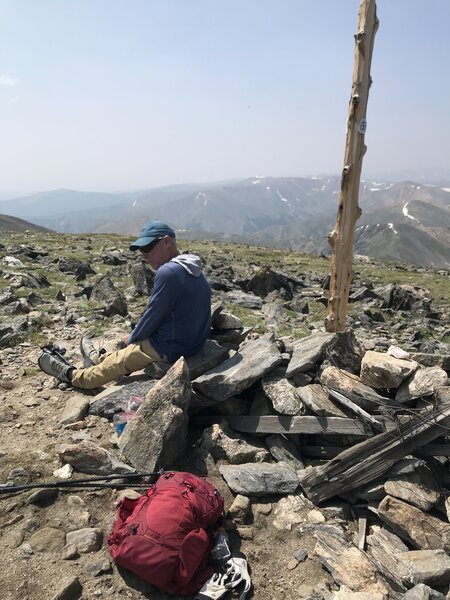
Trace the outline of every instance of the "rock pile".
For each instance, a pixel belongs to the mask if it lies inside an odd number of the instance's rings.
[[[68,359],[77,360],[78,340],[88,327],[106,331],[110,344],[124,335],[144,307],[153,282],[152,273],[106,241],[98,253],[93,238],[83,254],[76,240],[64,261],[30,241],[28,246],[9,245],[0,257],[3,284],[0,294],[0,362],[2,377],[0,414],[5,444],[0,453],[2,482],[39,484],[50,479],[71,484],[84,477],[116,477],[107,489],[34,489],[4,500],[0,509],[0,526],[7,550],[0,582],[4,598],[34,598],[128,597],[160,600],[164,597],[131,577],[122,580],[103,546],[114,516],[114,503],[123,495],[139,494],[143,489],[126,481],[139,470],[184,469],[209,476],[225,496],[232,544],[243,548],[253,569],[254,598],[294,600],[441,600],[450,594],[450,504],[447,500],[450,414],[448,328],[443,310],[434,306],[429,293],[417,286],[393,284],[377,286],[357,276],[352,283],[350,330],[335,335],[324,332],[321,311],[326,303],[327,278],[320,273],[306,272],[293,275],[257,262],[241,264],[215,252],[205,267],[214,296],[212,337],[198,355],[171,365],[154,363],[144,373],[126,378],[92,397],[57,385],[33,370],[38,350],[31,335],[57,336],[68,348]],[[113,417],[134,394],[144,401],[119,438],[114,432]],[[70,237],[63,245],[70,250]]]

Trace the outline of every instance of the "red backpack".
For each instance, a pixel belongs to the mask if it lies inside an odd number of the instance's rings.
[[[209,481],[185,472],[169,472],[162,475],[155,484],[150,487],[146,494],[137,499],[124,498],[119,505],[113,529],[107,540],[110,552],[115,562],[131,571],[157,588],[171,594],[191,595],[196,593],[204,583],[214,572],[207,564],[211,546],[208,530],[215,524],[223,513],[224,501],[220,494]]]

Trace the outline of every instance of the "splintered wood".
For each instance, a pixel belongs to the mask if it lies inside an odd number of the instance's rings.
[[[301,485],[308,498],[315,503],[319,503],[336,495],[345,494],[380,477],[396,462],[410,453],[445,433],[450,424],[450,388],[446,387],[436,391],[437,405],[428,409],[400,424],[397,431],[393,430],[375,436],[341,452],[337,457],[331,460],[325,465],[308,469],[301,477]]]

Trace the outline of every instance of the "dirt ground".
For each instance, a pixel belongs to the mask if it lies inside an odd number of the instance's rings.
[[[29,491],[14,495],[0,495],[0,535],[2,547],[2,568],[0,574],[0,599],[5,600],[45,600],[57,598],[64,581],[77,576],[83,587],[82,599],[106,598],[110,600],[126,598],[161,600],[167,597],[123,570],[119,572],[114,563],[97,575],[99,559],[110,559],[105,540],[111,529],[115,514],[116,490],[90,490],[62,491],[44,507],[28,504]],[[93,442],[117,453],[112,441],[113,424],[104,418],[89,415],[80,430],[62,429],[58,422],[68,397],[78,391],[59,389],[52,379],[41,373],[36,366],[39,349],[26,342],[1,351],[0,421],[2,425],[0,448],[0,483],[13,479],[17,483],[53,481],[53,471],[62,466],[57,455],[58,446],[88,436]],[[260,600],[328,600],[336,586],[313,555],[314,539],[308,535],[301,535],[298,530],[279,530],[272,527],[274,498],[256,502],[245,536],[254,539],[242,539],[233,532],[230,537],[234,550],[239,548],[248,556],[254,589],[250,597]],[[29,544],[30,537],[39,529],[49,526],[65,532],[88,526],[95,526],[102,530],[104,537],[103,547],[99,552],[86,554],[70,560],[64,559],[61,545],[55,551],[35,551]],[[73,330],[68,333],[62,331],[60,340],[68,349],[67,356],[76,363],[82,361],[77,349],[82,330]],[[231,504],[232,496],[218,472],[208,473],[225,497],[227,509]],[[309,552],[305,562],[297,562],[292,555],[302,547]],[[112,344],[118,332],[113,332],[105,345]]]

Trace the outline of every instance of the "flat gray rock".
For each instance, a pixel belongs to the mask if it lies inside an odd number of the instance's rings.
[[[446,596],[424,584],[418,584],[406,592],[402,599],[403,600],[446,600]]]
[[[201,393],[214,400],[223,400],[239,393],[246,389],[272,369],[282,362],[282,358],[272,334],[267,334],[255,340],[251,340],[243,344],[239,352],[218,366],[193,381],[193,386]]]
[[[419,550],[399,553],[396,557],[404,569],[404,582],[411,584],[426,584],[432,586],[442,586],[450,584],[450,557],[441,549],[435,550]]]
[[[90,399],[89,414],[96,415],[112,419],[113,415],[123,410],[123,405],[133,396],[137,396],[141,398],[145,397],[155,384],[155,381],[151,380],[148,376],[133,376],[126,378],[116,385],[108,387],[107,389]]]
[[[135,417],[128,423],[119,439],[119,447],[124,457],[139,471],[154,472],[160,467],[171,468],[176,460],[184,454],[186,448],[188,419],[187,409],[189,404],[191,389],[188,369],[184,358],[180,358],[171,368],[162,380],[157,382],[148,394],[136,413]]]
[[[320,359],[322,358],[325,350],[335,338],[336,333],[319,332],[297,341],[294,345],[294,349],[292,357],[286,371],[286,377],[291,377],[297,373],[312,370]]]
[[[189,370],[191,380],[196,378],[218,365],[228,358],[229,351],[214,340],[207,340],[202,350],[193,356],[185,359]],[[167,372],[170,368],[172,364],[165,362],[153,362],[144,369],[145,373],[155,379],[161,379]]]
[[[63,530],[53,527],[44,527],[34,532],[30,538],[29,542],[34,552],[52,552],[61,551],[64,546],[66,536]]]
[[[231,291],[226,293],[224,297],[225,301],[232,304],[236,304],[245,308],[254,309],[261,309],[263,305],[263,301],[260,297],[253,294],[241,292],[242,291]]]
[[[304,465],[302,461],[300,453],[298,449],[294,444],[281,434],[274,434],[267,437],[265,441],[268,448],[272,456],[279,462],[283,462],[287,464],[295,470],[300,470],[304,469]]]
[[[298,487],[299,483],[296,472],[287,464],[281,462],[274,464],[269,463],[233,465],[223,465],[218,468],[227,484],[233,492],[246,496],[264,496],[268,494],[293,494]]]
[[[361,382],[358,376],[339,369],[335,367],[327,367],[322,373],[321,380],[324,385],[332,390],[338,391],[350,400],[365,410],[370,412],[374,411],[378,411],[382,408],[390,405],[389,399],[383,397],[370,387]]]
[[[297,388],[297,392],[304,405],[310,409],[315,414],[321,416],[329,416],[346,417],[345,413],[338,408],[329,398],[328,393],[324,390],[320,384],[312,384]]]

